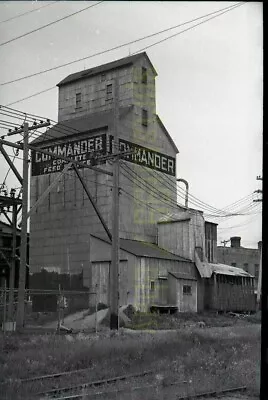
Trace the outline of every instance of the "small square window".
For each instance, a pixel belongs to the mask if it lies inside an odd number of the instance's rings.
[[[155,283],[156,282],[152,281],[150,283],[150,290],[153,291],[155,290]]]
[[[101,74],[100,80],[102,81],[100,82],[104,82],[106,79],[106,75],[105,74]]]
[[[112,84],[108,84],[106,87],[106,100],[111,100],[113,97],[113,86]]]
[[[244,265],[244,269],[247,273],[248,271],[248,263],[245,263]]]
[[[192,293],[192,287],[188,285],[183,285],[183,294],[191,295]]]
[[[142,125],[147,127],[148,125],[148,111],[144,109],[142,109]]]
[[[76,94],[76,108],[81,108],[82,106],[82,101],[81,92],[77,93]]]
[[[143,67],[142,68],[142,83],[147,84],[147,68]]]

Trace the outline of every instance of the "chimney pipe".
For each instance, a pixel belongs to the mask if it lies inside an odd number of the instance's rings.
[[[240,248],[240,245],[241,237],[240,237],[234,236],[236,237],[232,237],[230,238],[231,242],[231,247],[234,248]]]

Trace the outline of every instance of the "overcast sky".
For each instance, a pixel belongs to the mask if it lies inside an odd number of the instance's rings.
[[[179,35],[146,50],[158,74],[156,86],[157,112],[174,140],[180,152],[177,159],[178,167],[178,176],[188,180],[190,194],[216,208],[222,208],[245,197],[261,187],[261,181],[256,180],[256,175],[262,175],[262,29],[262,2],[249,2],[233,10]],[[80,1],[58,1],[43,9],[6,22],[1,22],[49,3],[45,2],[1,1],[0,6],[0,83],[8,81],[99,52],[235,4],[234,2],[143,2],[103,2],[96,6],[30,35],[1,46],[2,43],[95,3]],[[52,90],[11,106],[17,109],[57,120],[58,94],[56,84],[69,74],[121,58],[138,51],[151,44],[200,22],[196,21],[177,29],[126,47],[54,71],[1,87],[0,94],[0,104],[7,105],[35,93],[55,86]],[[253,203],[257,208],[249,211],[248,215],[218,220],[218,241],[241,235],[243,247],[254,247],[261,238],[261,203]],[[2,182],[7,170],[6,164],[1,157],[0,181]],[[8,187],[19,186],[11,173],[7,180]],[[21,168],[19,160],[16,165]]]

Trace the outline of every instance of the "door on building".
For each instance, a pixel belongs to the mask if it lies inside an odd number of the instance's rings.
[[[197,312],[197,285],[196,281],[180,279],[181,280],[177,280],[177,299],[178,311],[181,312]]]
[[[158,303],[162,305],[163,305],[167,304],[168,290],[168,282],[167,278],[158,278],[158,284],[159,288],[158,293]]]

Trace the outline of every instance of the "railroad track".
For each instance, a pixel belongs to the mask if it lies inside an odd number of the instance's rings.
[[[52,389],[45,391],[36,393],[35,396],[44,396],[41,398],[55,398],[56,395],[82,390],[83,392],[87,389],[92,387],[94,388],[103,385],[138,377],[143,377],[147,375],[152,374],[156,372],[155,370],[149,370],[141,372],[132,374],[118,376],[101,380],[93,381],[80,384],[72,386],[63,387]],[[72,398],[76,398],[72,395],[63,397],[65,399]],[[61,376],[63,374],[55,374],[56,377]],[[83,395],[73,395],[78,397]]]
[[[206,399],[214,399],[218,398],[225,399],[232,399],[234,398],[229,396],[238,395],[242,395],[238,398],[241,400],[252,400],[254,397],[245,397],[245,392],[247,391],[247,387],[237,387],[233,388],[225,389],[218,391],[202,392],[184,396],[177,395],[175,400],[183,400]],[[85,393],[84,391],[78,394],[74,394],[61,397],[54,398],[54,400],[84,400],[103,395],[106,396],[110,394],[117,394],[131,392],[151,388],[163,388],[163,384],[150,384],[152,385],[147,385],[132,387],[131,389],[109,390],[101,391],[93,393]],[[182,383],[181,381],[177,381],[168,384],[168,387],[178,385]],[[258,398],[256,395],[256,399]]]
[[[91,368],[92,367],[87,367],[89,368],[86,368],[74,370],[63,372],[61,372],[53,374],[49,374],[40,376],[36,376],[31,378],[26,378],[24,379],[18,378],[16,381],[22,384],[25,383],[37,381],[42,380],[50,379],[54,379],[78,373],[89,371]],[[0,385],[4,385],[9,383],[9,380],[1,382],[0,381]]]

